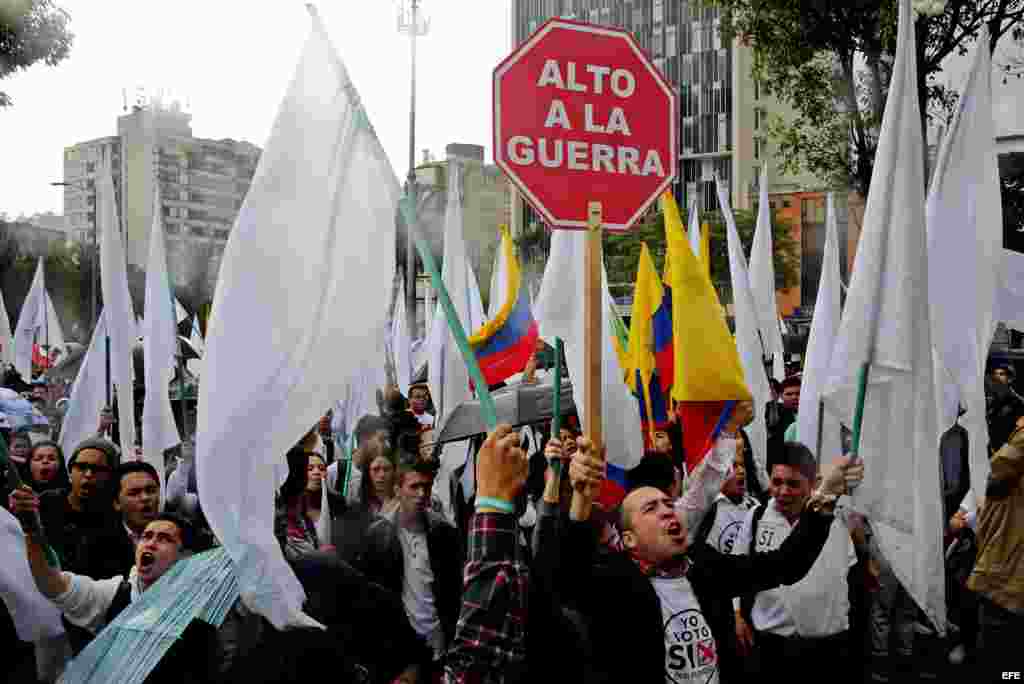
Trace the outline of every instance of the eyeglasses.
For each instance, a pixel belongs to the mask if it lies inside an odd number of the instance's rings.
[[[110,466],[88,463],[80,463],[76,461],[72,466],[72,470],[77,470],[83,472],[90,472],[97,475],[102,474],[108,474],[112,472],[112,468]]]

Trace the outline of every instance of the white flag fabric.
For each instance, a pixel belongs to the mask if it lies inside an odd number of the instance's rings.
[[[956,112],[938,154],[927,203],[929,285],[934,342],[942,370],[948,372],[959,392],[960,402],[967,410],[964,420],[969,436],[971,486],[976,491],[984,491],[990,469],[984,381],[986,361],[997,321],[995,317],[999,265],[1002,249],[1002,211],[992,110],[991,65],[987,27],[983,26]],[[957,405],[943,402],[938,429],[948,429],[955,422]]]
[[[551,237],[551,248],[534,311],[541,337],[553,347],[557,336],[562,338],[576,406],[580,408],[581,424],[585,432],[588,428],[583,410],[587,375],[584,371],[584,352],[585,330],[584,303],[585,280],[584,261],[586,235],[584,231],[554,230]],[[603,433],[609,463],[627,469],[634,467],[644,455],[638,403],[623,380],[623,375],[615,349],[608,317],[614,305],[608,290],[607,274],[602,273],[603,293],[602,405]]]
[[[758,216],[751,251],[749,266],[750,284],[756,310],[765,353],[773,358],[772,375],[775,380],[781,382],[785,377],[785,353],[779,320],[776,292],[776,284],[773,257],[773,239],[770,208],[768,195],[767,161],[762,167],[760,178]]]
[[[751,393],[755,408],[753,421],[745,429],[749,439],[757,467],[756,478],[763,488],[768,488],[769,476],[767,472],[767,432],[765,411],[761,407],[766,406],[771,399],[771,390],[763,361],[761,343],[758,333],[759,322],[746,260],[731,208],[727,189],[718,180],[717,187],[719,204],[725,220],[735,321],[735,339],[745,381]]]
[[[193,348],[201,357],[205,355],[205,343],[201,334],[198,322],[198,313],[193,316],[191,331],[189,342]]]
[[[13,333],[10,324],[10,322],[2,292],[0,292],[0,367],[15,363],[14,362]]]
[[[33,280],[20,312],[14,338],[14,365],[16,370],[27,383],[31,380],[33,346],[35,342],[39,328],[40,312],[45,310],[46,295],[43,268],[43,259],[39,258]]]
[[[448,193],[445,217],[444,252],[442,279],[456,312],[466,331],[467,336],[473,334],[471,314],[478,308],[482,315],[478,289],[475,301],[472,292],[475,279],[466,256],[463,233],[462,182],[462,166],[452,158],[448,159]],[[428,382],[437,414],[437,426],[442,427],[450,413],[460,404],[471,398],[468,370],[448,325],[442,307],[438,304],[431,333],[431,352],[428,369]]]
[[[244,605],[267,618],[276,628],[320,626],[302,611],[305,592],[285,560],[273,533],[274,467],[322,415],[352,375],[382,351],[394,271],[395,213],[400,192],[398,181],[358,99],[357,91],[312,6],[313,25],[225,250],[215,295],[200,393],[196,465],[199,493],[208,522],[237,566]],[[288,287],[269,274],[288,274]]]
[[[487,319],[483,306],[481,293],[478,280],[473,269],[471,261],[467,257],[466,264],[466,274],[469,297],[469,317],[470,325],[466,332],[468,336],[481,328],[486,323]]]
[[[697,202],[692,202],[689,209],[688,224],[687,232],[690,246],[694,254],[700,262],[702,258],[701,237],[701,232]]]
[[[60,611],[38,591],[28,564],[24,534],[15,516],[0,506],[0,595],[13,621],[19,639],[26,642],[35,642],[64,634]]]
[[[842,453],[841,430],[839,422],[831,412],[824,412],[820,426],[821,442],[819,446],[819,410],[823,387],[827,379],[832,353],[840,322],[840,273],[838,231],[833,195],[829,193],[827,200],[826,236],[821,273],[804,363],[797,423],[798,440],[809,448],[819,458],[819,462],[827,464]]]
[[[832,359],[825,394],[826,408],[852,427],[859,377],[866,363],[870,367],[859,453],[865,462],[864,482],[854,493],[853,504],[870,519],[881,548],[900,582],[941,634],[945,632],[944,568],[937,422],[929,304],[922,131],[917,95],[917,69],[911,0],[900,0],[897,51],[853,273]]]
[[[99,426],[100,414],[106,403],[106,365],[105,360],[106,320],[105,311],[101,311],[94,329],[92,339],[84,356],[70,394],[67,413],[64,417],[58,442],[67,461],[76,446],[84,440],[95,436]]]
[[[45,308],[41,307],[38,314],[37,325],[37,343],[48,350],[56,348],[63,350],[65,341],[62,329],[52,300],[44,286],[44,294]]]
[[[508,265],[505,258],[505,252],[502,246],[502,237],[499,235],[490,285],[489,296],[488,319],[494,320],[507,299],[508,277]]]
[[[104,309],[110,341],[110,362],[112,387],[116,388],[119,438],[121,451],[126,456],[133,453],[135,442],[135,412],[133,370],[133,352],[138,336],[134,313],[128,287],[125,255],[122,244],[109,159],[105,164],[100,179],[100,275]]]
[[[403,278],[400,283],[394,309],[392,324],[392,347],[394,358],[396,377],[399,390],[404,396],[408,396],[413,373],[412,362],[411,342],[408,327],[404,280]]]
[[[176,318],[176,323],[180,323],[185,320],[188,316],[188,314],[184,307],[177,298],[174,299]]]
[[[164,451],[182,442],[175,422],[169,395],[169,385],[173,378],[177,347],[176,314],[169,283],[161,215],[157,200],[150,237],[150,251],[146,274],[145,305],[145,316],[143,332],[145,391],[142,421],[143,460],[155,468],[160,476],[161,496],[165,493],[164,472],[165,474]]]

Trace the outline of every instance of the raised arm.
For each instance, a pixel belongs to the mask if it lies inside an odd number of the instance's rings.
[[[34,523],[28,525],[28,521],[38,520],[39,498],[31,489],[24,485],[12,492],[9,499],[10,509],[18,518],[25,533],[28,561],[36,586],[45,597],[52,599],[68,591],[70,582],[66,575],[56,568],[49,565],[44,544],[43,531]]]

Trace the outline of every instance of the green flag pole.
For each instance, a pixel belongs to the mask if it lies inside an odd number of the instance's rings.
[[[858,380],[858,386],[856,402],[853,423],[852,440],[850,454],[851,458],[855,459],[859,457],[859,451],[865,403],[870,363],[865,361],[860,370]]]
[[[560,439],[561,415],[561,389],[562,357],[564,344],[561,338],[555,337],[555,356],[554,371],[555,375],[553,385],[553,415],[551,423],[551,439]],[[560,459],[556,459],[551,462],[551,467],[555,477],[560,477],[561,473],[562,463]]]
[[[470,377],[475,387],[484,423],[489,432],[497,426],[497,415],[495,405],[465,331],[443,282],[435,261],[428,245],[419,233],[415,209],[411,197],[405,196],[399,201],[399,206],[409,231],[413,234],[418,251],[425,268],[431,277],[432,288],[436,291],[450,329],[469,372]]]

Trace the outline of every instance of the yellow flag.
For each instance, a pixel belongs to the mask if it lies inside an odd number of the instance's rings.
[[[653,317],[662,300],[663,292],[652,257],[646,244],[642,243],[633,297],[631,323],[629,328],[627,381],[632,391],[637,392],[635,371],[639,371],[642,382],[647,385],[655,369]]]
[[[736,346],[727,326],[723,310],[710,278],[709,272],[693,254],[684,237],[678,207],[670,194],[663,197],[665,212],[666,236],[671,277],[674,365],[675,375],[672,390],[672,398],[678,401],[704,401],[751,400],[751,394],[745,383]],[[679,226],[678,231],[669,226]]]

